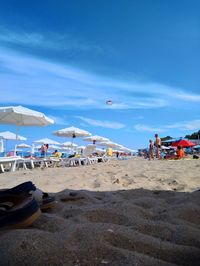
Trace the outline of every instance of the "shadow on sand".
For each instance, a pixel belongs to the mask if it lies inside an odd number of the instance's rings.
[[[83,190],[74,191],[72,190],[65,190],[55,194],[58,202],[55,208],[45,213],[30,227],[25,229],[10,230],[0,232],[0,257],[1,265],[65,265],[82,266],[111,265],[115,266],[122,265],[138,266],[161,265],[177,265],[188,266],[200,265],[200,191],[189,193],[166,191],[153,191],[141,189],[134,190],[122,190],[109,192],[95,192]]]

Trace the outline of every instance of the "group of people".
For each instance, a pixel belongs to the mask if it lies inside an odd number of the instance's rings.
[[[149,160],[154,160],[154,147],[155,145],[156,157],[157,159],[161,159],[160,149],[161,147],[161,140],[159,136],[157,135],[159,134],[155,134],[155,140],[154,144],[153,142],[150,138],[149,143]]]
[[[155,155],[157,159],[162,159],[161,150],[161,140],[157,133],[156,135],[155,133],[155,140],[154,144],[153,142],[150,138],[149,143],[149,160],[154,160],[154,146],[155,148]],[[163,158],[170,159],[181,159],[185,157],[185,155],[183,147],[179,146],[177,146],[176,154],[175,154],[172,156],[166,156]]]

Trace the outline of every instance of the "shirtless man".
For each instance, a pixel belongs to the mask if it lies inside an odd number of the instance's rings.
[[[161,146],[161,140],[158,135],[159,134],[155,134],[155,140],[156,154],[156,158],[161,159],[160,152],[160,150],[159,150]]]

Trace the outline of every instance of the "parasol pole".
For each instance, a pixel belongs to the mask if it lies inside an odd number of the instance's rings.
[[[14,156],[16,156],[17,147],[17,143],[19,134],[19,127],[17,124],[16,129],[16,142],[14,150]]]

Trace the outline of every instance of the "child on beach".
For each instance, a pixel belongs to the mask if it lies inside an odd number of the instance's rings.
[[[180,146],[178,146],[177,149],[176,154],[177,152],[177,159],[181,159],[185,157],[185,154],[183,148]]]

